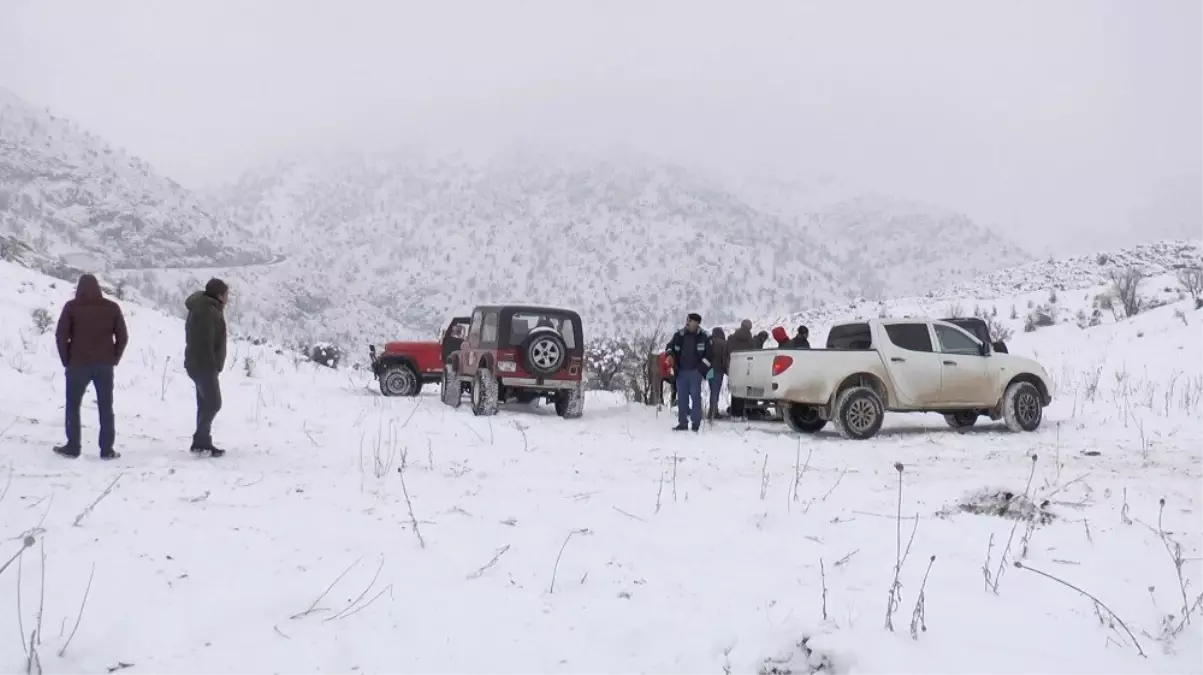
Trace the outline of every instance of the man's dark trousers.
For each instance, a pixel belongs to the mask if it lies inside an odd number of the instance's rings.
[[[211,448],[213,444],[211,432],[212,424],[222,405],[219,380],[217,371],[188,370],[188,375],[193,380],[196,390],[197,415],[196,428],[192,443],[193,448]]]
[[[695,429],[700,426],[702,418],[702,387],[703,375],[694,367],[680,370],[677,377],[677,390],[678,424],[683,427],[690,421]]]
[[[115,438],[115,420],[113,407],[114,367],[110,365],[74,365],[66,368],[66,408],[65,421],[67,441],[66,448],[72,452],[79,452],[81,445],[81,425],[80,412],[83,398],[90,383],[95,389],[100,423],[99,446],[102,452],[112,452]]]

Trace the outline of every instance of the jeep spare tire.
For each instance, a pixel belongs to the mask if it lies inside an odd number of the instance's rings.
[[[521,352],[526,370],[537,376],[550,376],[561,370],[567,361],[567,346],[563,337],[556,331],[549,329],[533,331],[524,341]]]

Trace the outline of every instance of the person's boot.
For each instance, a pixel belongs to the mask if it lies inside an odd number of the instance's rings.
[[[121,454],[111,449],[107,450],[101,450],[100,455],[101,460],[112,460],[120,458]]]
[[[679,424],[671,429],[674,431],[684,431],[688,429],[688,426],[685,424]]]
[[[59,446],[54,446],[53,451],[57,454],[69,458],[78,458],[80,455],[80,449],[71,447],[67,445],[63,445]]]

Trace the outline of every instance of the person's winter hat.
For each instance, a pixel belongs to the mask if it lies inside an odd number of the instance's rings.
[[[693,321],[701,323],[702,319],[701,315],[697,313],[690,313],[687,317],[689,321]]]
[[[223,280],[216,278],[211,278],[207,283],[205,287],[205,293],[214,298],[220,298],[228,292],[228,286]]]

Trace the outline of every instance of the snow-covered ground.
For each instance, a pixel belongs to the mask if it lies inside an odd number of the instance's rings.
[[[0,567],[32,536],[33,546],[0,574],[0,670],[25,673],[30,638],[45,672],[98,672],[128,664],[128,672],[810,672],[978,672],[1198,673],[1203,662],[1203,614],[1172,636],[1203,586],[1201,495],[1203,313],[1182,300],[1123,321],[1081,329],[1071,322],[1012,337],[1011,352],[1036,355],[1054,376],[1055,398],[1038,433],[1014,435],[993,424],[956,434],[937,416],[893,416],[877,439],[853,443],[830,433],[800,439],[780,425],[716,423],[699,435],[670,433],[671,415],[603,394],[590,397],[584,420],[566,421],[539,407],[507,408],[491,420],[442,406],[432,390],[415,400],[381,398],[363,372],[327,370],[266,347],[232,344],[215,436],[230,452],[220,460],[193,458],[186,449],[193,423],[193,391],[179,364],[183,331],[180,320],[126,304],[132,342],[117,379],[118,448],[124,457],[107,463],[96,458],[93,397],[85,399],[85,457],[69,461],[49,451],[62,437],[62,380],[50,333],[39,334],[30,313],[44,307],[55,319],[69,285],[2,263],[0,266]],[[1027,520],[968,513],[958,507],[970,494],[1025,493],[1050,515]],[[901,599],[887,630],[887,607],[899,550],[910,551],[897,577]]]

